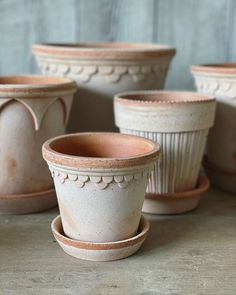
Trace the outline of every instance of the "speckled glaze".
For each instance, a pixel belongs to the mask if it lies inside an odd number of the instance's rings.
[[[157,142],[161,145],[161,152],[160,159],[156,162],[154,170],[150,178],[147,191],[148,195],[152,194],[158,197],[173,193],[190,191],[196,187],[198,177],[208,132],[214,121],[215,107],[215,99],[208,96],[190,92],[142,91],[144,92],[130,92],[116,95],[114,102],[115,121],[121,133],[137,135],[145,137]]]
[[[84,242],[70,239],[64,234],[63,230],[60,216],[57,216],[53,221],[51,226],[53,234],[58,243],[66,253],[74,257],[81,259],[95,261],[109,261],[121,259],[125,258],[135,253],[141,246],[146,238],[150,226],[148,220],[142,216],[140,222],[139,227],[137,233],[134,237],[124,240],[115,242],[105,243],[100,243]]]
[[[41,155],[41,145],[50,137],[59,135],[64,133],[69,114],[74,92],[76,91],[76,84],[69,79],[38,76],[18,76],[0,77],[0,138],[1,142],[0,165],[1,172],[0,183],[0,213],[26,213],[45,210],[56,205],[56,199],[52,181],[46,165]]]
[[[92,43],[90,44],[38,44],[34,45],[32,50],[37,60],[39,67],[44,75],[48,75],[65,76],[73,78],[79,86],[78,94],[79,100],[75,99],[72,110],[72,115],[69,124],[69,132],[88,131],[115,131],[114,121],[112,107],[112,103],[114,95],[122,91],[148,89],[163,89],[165,79],[171,60],[175,53],[175,49],[168,46],[155,44],[138,44],[116,43]]]
[[[208,175],[213,185],[227,191],[236,193],[236,64],[211,64],[213,65],[193,66],[191,69],[198,92],[216,96],[217,101],[216,118],[214,127],[209,134],[208,145],[207,158],[205,162],[205,167]]]
[[[55,185],[64,232],[70,238],[75,240],[93,242],[114,242],[130,238],[136,235],[141,215],[141,211],[144,199],[145,191],[150,173],[159,154],[159,146],[151,141],[140,137],[118,134],[120,133],[78,133],[52,139],[46,142],[43,146],[43,157],[47,161],[53,177]]]

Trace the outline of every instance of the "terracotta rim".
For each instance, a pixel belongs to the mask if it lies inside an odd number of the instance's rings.
[[[198,181],[197,187],[195,189],[183,192],[172,193],[162,194],[147,194],[145,195],[145,199],[150,199],[164,201],[174,201],[178,199],[191,198],[195,198],[197,197],[208,189],[210,185],[208,178],[206,176],[200,175]]]
[[[142,216],[140,222],[139,228],[136,236],[133,237],[125,240],[113,242],[103,243],[86,242],[84,241],[74,240],[69,238],[64,234],[62,226],[60,214],[52,221],[51,228],[55,239],[62,243],[67,245],[70,246],[82,249],[91,250],[105,250],[120,249],[132,246],[137,244],[141,242],[145,239],[150,227],[150,224],[148,220]]]
[[[19,75],[15,76],[0,76],[0,96],[8,93],[16,93],[29,95],[31,96],[40,92],[41,93],[49,94],[61,92],[70,92],[74,93],[77,89],[76,83],[72,80],[68,78],[55,77],[51,76],[29,75]]]
[[[44,159],[49,162],[67,167],[78,168],[85,168],[89,169],[93,168],[97,169],[102,168],[100,169],[127,168],[134,166],[144,165],[155,161],[159,154],[160,146],[152,141],[142,137],[118,133],[98,132],[91,132],[89,133],[77,133],[55,137],[45,142],[42,149]],[[94,149],[104,149],[105,154],[111,152],[111,156],[98,155]],[[113,151],[115,151],[115,147],[121,150],[119,153],[125,153],[122,156],[117,154],[113,156]],[[148,150],[144,152],[139,151],[139,149]],[[63,151],[69,149],[68,153]],[[130,152],[134,153],[133,155],[129,155]],[[75,149],[77,154],[73,154]],[[91,150],[91,155],[87,154]],[[137,150],[136,154],[133,152]]]
[[[236,63],[224,63],[220,64],[213,64],[197,65],[191,66],[191,72],[194,73],[203,73],[222,74],[236,74]]]
[[[0,200],[18,200],[34,198],[39,198],[47,194],[57,193],[55,193],[55,189],[54,188],[52,189],[45,190],[43,191],[30,193],[20,194],[4,194],[6,195],[0,194]]]
[[[153,91],[134,91],[117,94],[115,97],[115,103],[127,105],[143,105],[153,107],[153,105],[157,106],[168,105],[191,104],[196,103],[206,103],[210,102],[215,101],[214,97],[202,94],[195,92],[171,91],[161,91],[155,90]]]
[[[226,175],[224,176],[229,176],[236,177],[236,172],[223,170],[221,168],[210,162],[209,161],[206,155],[203,160],[203,166],[207,169],[213,171],[214,173],[221,174]]]
[[[167,45],[157,44],[119,43],[85,43],[71,44],[67,43],[63,44],[56,44],[50,43],[34,44],[32,47],[32,52],[37,55],[49,55],[58,56],[83,58],[94,59],[107,59],[112,58],[123,59],[132,58],[136,59],[145,58],[151,58],[161,56],[174,56],[176,51],[173,47]]]

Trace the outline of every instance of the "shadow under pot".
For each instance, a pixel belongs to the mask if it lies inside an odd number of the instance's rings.
[[[236,193],[236,64],[208,64],[210,65],[192,66],[191,71],[194,77],[196,86],[198,92],[207,94],[216,97],[217,103],[215,125],[210,131],[207,146],[207,155],[204,161],[204,166],[211,182],[214,186],[229,192]]]
[[[201,95],[193,92],[142,91],[138,92],[129,92],[116,95],[114,102],[115,121],[121,133],[143,136],[159,143],[161,147],[160,159],[156,162],[153,173],[151,175],[143,208],[143,212],[161,214],[175,214],[189,211],[197,207],[201,193],[208,188],[208,180],[201,176],[199,179],[199,172],[209,129],[214,124],[215,108],[215,99],[205,95]]]
[[[130,90],[161,89],[164,87],[164,83],[170,62],[175,54],[175,49],[166,45],[150,44],[105,43],[84,43],[80,44],[37,44],[33,45],[32,50],[37,60],[39,67],[44,75],[66,76],[74,79],[79,86],[78,91],[79,100],[75,99],[73,104],[71,117],[68,126],[68,132],[89,131],[113,131],[117,130],[114,124],[113,111],[113,98],[116,93]]]
[[[47,162],[52,174],[54,181],[56,190],[63,229],[66,237],[72,240],[83,242],[92,242],[94,250],[100,243],[114,243],[131,238],[137,235],[137,231],[141,220],[141,211],[148,180],[150,173],[159,154],[159,146],[151,141],[140,137],[118,134],[120,133],[78,133],[50,139],[43,146],[43,157]]]
[[[0,184],[0,213],[13,213],[17,214],[41,211],[53,207],[57,204],[54,187],[46,165],[41,154],[41,148],[43,143],[50,137],[60,135],[64,133],[69,114],[74,92],[76,91],[76,84],[70,80],[65,78],[60,78],[37,76],[16,76],[0,77],[0,137],[1,141],[0,154],[0,167],[1,171]]]

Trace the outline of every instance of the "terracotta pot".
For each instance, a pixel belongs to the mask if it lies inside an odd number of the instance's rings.
[[[215,65],[192,66],[192,73],[195,79],[197,90],[200,92],[215,96],[217,100],[216,117],[215,124],[209,135],[208,143],[207,160],[208,164],[205,166],[212,183],[216,186],[230,192],[236,192],[236,64],[221,64]]]
[[[114,102],[115,120],[116,124],[122,133],[137,135],[143,136],[161,144],[161,154],[150,179],[147,192],[150,194],[166,194],[191,190],[196,186],[206,141],[209,129],[213,125],[215,110],[215,99],[210,97],[191,92],[142,91],[144,92],[131,92],[117,95]]]
[[[0,181],[0,213],[23,213],[41,210],[56,205],[56,200],[52,181],[46,165],[41,155],[41,145],[50,137],[63,134],[65,130],[65,126],[68,119],[74,92],[76,91],[76,84],[69,79],[61,78],[34,76],[11,76],[7,77],[0,77],[0,138],[1,142],[0,163],[1,174]]]
[[[47,162],[52,173],[54,180],[63,227],[65,234],[72,239],[83,241],[100,242],[112,242],[126,239],[134,236],[137,231],[141,216],[141,210],[143,203],[146,188],[150,172],[152,170],[159,153],[159,147],[153,142],[143,138],[115,133],[79,133],[58,137],[47,141],[43,146],[43,157]]]
[[[75,99],[72,109],[72,115],[69,124],[69,132],[88,131],[112,131],[116,130],[114,125],[113,110],[112,104],[114,95],[122,91],[148,89],[162,89],[169,66],[171,60],[175,53],[175,49],[168,46],[153,44],[98,43],[92,44],[39,44],[33,45],[33,53],[35,54],[39,67],[44,75],[49,75],[66,76],[75,79],[79,86],[79,100]]]

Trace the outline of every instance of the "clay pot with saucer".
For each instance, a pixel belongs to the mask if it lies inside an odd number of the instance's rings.
[[[47,161],[53,177],[57,194],[63,229],[65,236],[74,241],[79,241],[78,246],[84,245],[88,242],[93,244],[94,249],[100,250],[100,243],[108,243],[112,249],[114,243],[135,239],[139,233],[137,233],[140,224],[141,212],[142,207],[147,184],[150,173],[159,154],[159,146],[153,142],[144,138],[116,133],[78,133],[58,137],[48,140],[43,146],[43,157]]]
[[[211,130],[209,135],[207,147],[207,154],[204,160],[204,166],[212,184],[219,188],[229,192],[236,193],[236,64],[208,64],[210,65],[194,66],[190,69],[194,77],[197,90],[201,93],[215,96],[217,101],[216,116],[215,125]]]
[[[150,91],[140,91],[138,92],[129,92],[116,95],[114,102],[115,121],[121,133],[143,136],[159,143],[161,147],[160,159],[156,163],[153,173],[151,175],[144,204],[143,211],[148,213],[167,214],[173,214],[186,212],[192,210],[197,206],[199,198],[199,192],[207,189],[208,185],[206,179],[198,178],[205,145],[209,129],[214,124],[215,106],[215,99],[211,97],[192,92]]]
[[[77,87],[72,80],[65,78],[46,77],[29,75],[29,76],[5,76],[0,77],[0,138],[1,142],[0,151],[0,167],[1,171],[0,184],[0,213],[27,213],[41,211],[53,207],[57,205],[53,182],[41,154],[41,148],[44,141],[51,137],[63,134],[68,120],[73,97]]]
[[[66,76],[75,80],[79,86],[78,91],[79,100],[75,99],[72,108],[72,114],[68,126],[68,132],[89,131],[115,131],[113,112],[113,98],[115,94],[122,91],[148,89],[163,89],[165,78],[167,74],[170,63],[175,53],[175,49],[170,46],[155,44],[103,43],[83,43],[81,44],[37,44],[33,45],[32,50],[37,60],[39,67],[44,75]]]

